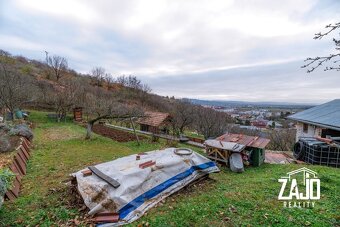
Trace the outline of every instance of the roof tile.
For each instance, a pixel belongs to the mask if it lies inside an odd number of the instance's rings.
[[[170,116],[168,113],[154,112],[145,112],[145,115],[146,117],[138,119],[136,122],[140,124],[143,124],[151,126],[157,127],[164,123],[165,120]]]

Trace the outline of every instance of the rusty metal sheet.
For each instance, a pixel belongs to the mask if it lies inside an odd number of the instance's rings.
[[[275,164],[288,164],[293,162],[294,160],[292,158],[288,156],[284,153],[270,152],[266,152],[265,155],[265,161],[266,163]]]
[[[262,149],[266,147],[270,141],[269,139],[264,138],[255,136],[251,136],[240,134],[235,134],[227,133],[215,139],[218,140],[228,142],[233,142],[245,145],[249,147],[262,148]]]

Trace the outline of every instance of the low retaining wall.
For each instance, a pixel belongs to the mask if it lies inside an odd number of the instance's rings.
[[[6,192],[5,197],[6,198],[10,200],[12,200],[16,199],[19,195],[20,188],[21,182],[23,176],[26,175],[26,171],[28,159],[30,158],[31,154],[30,148],[31,142],[25,138],[22,137],[21,140],[20,144],[16,149],[16,153],[9,167],[9,168],[16,176],[14,180],[12,188]]]

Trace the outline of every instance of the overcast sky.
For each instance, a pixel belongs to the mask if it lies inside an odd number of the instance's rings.
[[[335,50],[330,37],[316,41],[312,36],[323,29],[326,24],[340,22],[340,0],[287,0],[283,1],[263,0],[184,0],[146,0],[142,1],[84,0],[16,0],[10,1],[0,0],[0,48],[14,54],[40,60],[44,59],[44,51],[66,57],[71,68],[84,73],[89,72],[93,66],[101,66],[114,75],[129,74],[135,75],[151,86],[154,93],[171,96],[218,100],[272,101],[319,103],[340,97],[340,72],[324,72],[320,69],[311,74],[307,74],[305,69],[300,68],[305,58],[320,55],[327,55]]]

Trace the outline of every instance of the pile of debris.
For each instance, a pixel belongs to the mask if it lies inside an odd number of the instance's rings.
[[[85,204],[89,209],[89,215],[94,216],[93,220],[98,223],[108,223],[100,226],[107,226],[127,224],[136,220],[141,217],[144,213],[165,198],[181,189],[196,180],[206,176],[210,173],[220,171],[216,164],[205,157],[189,149],[183,148],[166,148],[168,149],[152,151],[124,157],[108,162],[89,167],[72,174],[75,179],[74,181]]]
[[[32,141],[33,137],[33,133],[31,129],[25,124],[12,125],[4,123],[0,123],[0,153],[14,150],[18,145],[19,139],[21,137],[23,137],[30,141]]]
[[[219,137],[214,140],[206,140],[204,144],[205,144],[207,157],[210,159],[230,167],[233,172],[244,172],[244,165],[260,166],[264,162],[265,158],[265,148],[271,140],[263,138],[256,136],[249,136],[241,134],[234,134],[228,133]]]

